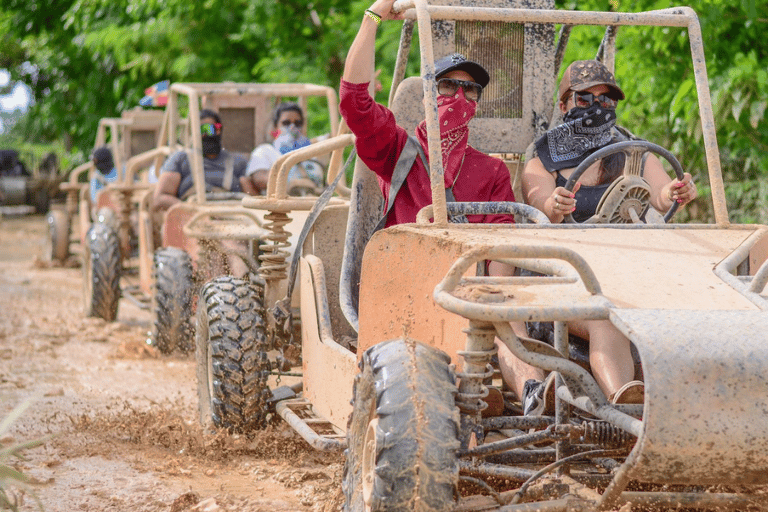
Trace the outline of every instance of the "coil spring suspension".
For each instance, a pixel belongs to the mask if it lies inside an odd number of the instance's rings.
[[[132,230],[131,221],[132,199],[132,190],[121,190],[119,194],[119,235],[122,258],[125,259],[129,258],[131,250],[131,234]]]
[[[286,249],[292,245],[288,241],[291,234],[284,229],[284,226],[292,220],[286,213],[271,211],[264,218],[268,221],[264,226],[268,233],[264,238],[264,242],[260,246],[261,253],[259,257],[260,262],[259,273],[267,282],[276,281],[287,278],[287,272],[288,264],[287,259],[290,254]]]
[[[484,381],[492,377],[494,372],[493,368],[490,364],[491,358],[497,352],[493,342],[495,335],[495,329],[488,325],[479,325],[470,321],[470,327],[466,330],[467,336],[467,347],[480,347],[487,346],[492,348],[485,350],[468,350],[456,352],[464,361],[464,372],[457,373],[457,377],[461,379],[459,390],[456,397],[456,403],[462,413],[469,414],[478,414],[489,406],[483,399],[490,393]]]
[[[492,377],[494,372],[493,368],[488,364],[484,373],[456,373],[457,377],[460,378],[462,383],[468,380],[473,380],[479,382],[479,393],[464,392],[458,391],[456,398],[456,404],[462,413],[469,414],[478,413],[486,409],[489,405],[482,399],[488,396],[489,392],[488,387],[482,384],[483,380]]]
[[[75,190],[68,190],[66,196],[66,210],[70,217],[75,215],[78,211],[77,200],[78,202],[78,192]]]
[[[635,437],[615,426],[605,422],[595,421],[584,421],[581,426],[583,430],[582,442],[589,444],[593,444],[609,448],[618,448],[630,445],[635,442]]]

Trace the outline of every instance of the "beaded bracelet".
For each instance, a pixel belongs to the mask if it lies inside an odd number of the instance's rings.
[[[365,15],[371,19],[379,26],[381,25],[382,19],[380,15],[369,9],[365,9]]]

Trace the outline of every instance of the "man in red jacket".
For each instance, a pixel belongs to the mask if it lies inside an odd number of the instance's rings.
[[[417,157],[396,198],[388,198],[393,170],[408,139],[407,131],[396,124],[393,113],[382,105],[376,103],[368,92],[368,85],[372,75],[375,32],[378,25],[372,16],[366,16],[348,55],[340,88],[340,111],[356,138],[356,146],[359,157],[379,177],[379,183],[387,203],[395,199],[385,225],[414,222],[419,209],[432,203],[428,164]],[[461,54],[453,54],[436,61],[436,75],[445,187],[451,190],[456,201],[515,201],[508,169],[502,160],[487,155],[468,145],[469,123],[475,113],[483,88],[489,83],[489,75],[481,65],[466,59]],[[514,223],[512,215],[469,215],[468,222]],[[415,130],[415,135],[426,154],[428,155],[426,121],[422,121]],[[391,1],[376,2],[373,7],[391,8]]]
[[[394,0],[377,0],[366,12],[357,35],[348,53],[340,87],[340,111],[350,129],[356,136],[356,147],[359,158],[378,176],[380,187],[388,206],[393,201],[385,226],[414,222],[418,211],[433,202],[427,163],[417,156],[404,183],[394,198],[388,197],[394,169],[409,137],[407,131],[396,124],[393,113],[383,105],[377,104],[367,91],[373,74],[376,30],[383,20],[402,18],[391,11]],[[487,155],[468,145],[469,123],[475,114],[482,91],[490,79],[488,72],[480,65],[459,54],[453,54],[436,61],[437,98],[445,188],[451,190],[457,202],[515,201],[508,169],[502,160]],[[524,385],[527,380],[543,381],[542,372],[519,361],[504,345],[497,340],[501,370],[506,380],[525,404]],[[513,223],[512,215],[468,215],[466,220],[477,223]],[[422,121],[415,130],[415,137],[428,156],[426,121]],[[491,262],[488,269],[490,275],[509,275],[512,269],[498,262]],[[521,324],[512,324],[516,333],[525,334],[525,327]],[[535,402],[541,397],[529,393]],[[525,406],[526,412],[535,408]]]

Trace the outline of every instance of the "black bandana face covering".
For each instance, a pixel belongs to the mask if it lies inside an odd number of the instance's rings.
[[[215,135],[211,136],[202,136],[202,147],[204,155],[218,155],[221,151],[222,148],[221,143],[221,135]]]
[[[611,138],[611,128],[615,125],[616,119],[615,109],[610,109],[600,106],[597,102],[588,107],[576,107],[570,110],[564,115],[562,124],[550,130],[541,137],[536,143],[537,154],[545,168],[551,172],[574,167],[583,161],[590,155],[610,142]]]

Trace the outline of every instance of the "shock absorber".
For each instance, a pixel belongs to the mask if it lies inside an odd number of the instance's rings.
[[[493,376],[493,369],[490,363],[492,357],[497,351],[494,343],[495,335],[495,330],[492,324],[487,322],[470,321],[470,327],[464,331],[467,335],[465,350],[456,353],[464,360],[462,371],[456,374],[460,381],[456,398],[456,403],[461,412],[462,444],[468,444],[472,433],[477,437],[478,442],[482,442],[483,430],[480,424],[481,412],[489,406],[483,399],[488,395],[489,391],[484,381]]]
[[[615,426],[606,422],[598,421],[584,421],[581,425],[583,432],[581,441],[587,444],[593,444],[608,448],[620,448],[630,446],[636,439],[634,436]]]
[[[276,285],[278,281],[287,278],[287,272],[288,264],[287,259],[290,253],[287,249],[290,245],[289,238],[291,234],[283,228],[292,220],[286,212],[270,211],[264,217],[267,222],[263,225],[268,232],[260,246],[260,253],[259,258],[260,262],[259,275],[270,285]]]
[[[123,260],[129,259],[131,249],[130,244],[132,227],[131,226],[131,219],[132,199],[133,191],[129,189],[119,189],[119,206],[120,210],[119,229],[119,235],[121,252]]]
[[[291,310],[290,305],[282,296],[278,296],[280,281],[287,279],[288,257],[290,253],[287,249],[291,245],[289,241],[290,233],[283,228],[290,222],[289,212],[270,210],[265,216],[266,221],[264,227],[268,231],[260,245],[260,264],[258,272],[265,284],[264,303],[268,313],[268,333],[271,347],[282,347],[290,343],[290,334]]]
[[[72,188],[67,190],[66,197],[66,210],[68,215],[70,219],[74,217],[78,212],[78,208],[77,204],[78,198],[78,188]]]

